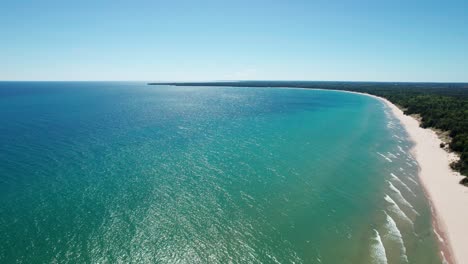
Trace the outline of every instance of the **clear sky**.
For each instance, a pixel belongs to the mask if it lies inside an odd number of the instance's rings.
[[[246,0],[134,1],[93,1],[3,0],[0,4],[0,80],[144,80],[159,81],[260,79],[265,80],[332,80],[373,81],[439,81],[468,82],[468,0],[456,1],[380,0],[358,1],[269,0],[265,1]]]

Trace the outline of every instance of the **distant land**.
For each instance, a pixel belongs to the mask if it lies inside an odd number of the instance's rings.
[[[152,85],[193,86],[255,87],[282,87],[341,90],[365,93],[385,98],[403,110],[406,115],[416,115],[420,122],[422,128],[434,128],[440,137],[445,143],[441,143],[441,147],[457,153],[461,158],[457,161],[452,162],[451,166],[455,171],[459,171],[462,175],[466,176],[460,183],[468,186],[468,83],[443,83],[421,82],[357,82],[335,81],[216,81],[212,82],[158,82],[148,83]]]
[[[381,82],[327,81],[272,81],[262,80],[260,81],[227,81],[193,82],[152,82],[147,84],[152,85],[162,85],[185,86],[214,86],[237,87],[280,87],[313,88],[354,91],[363,92],[379,92],[388,91],[398,93],[402,92],[407,93],[431,93],[443,95],[458,96],[468,97],[468,83],[461,83],[457,82],[451,83],[427,82]],[[411,92],[407,90],[411,88]]]

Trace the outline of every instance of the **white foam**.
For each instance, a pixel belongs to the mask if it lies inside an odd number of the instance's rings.
[[[416,197],[416,195],[403,181],[394,174],[392,173],[389,174],[393,177],[391,178],[398,182],[407,190]]]
[[[399,201],[403,204],[411,209],[415,214],[419,215],[419,214],[414,208],[404,197],[400,191],[389,181],[387,181],[389,184],[391,190],[396,193]]]
[[[407,216],[390,196],[386,195],[385,195],[384,199],[389,203],[391,204],[391,210],[398,215],[398,216],[406,221],[408,221],[412,226],[413,224],[413,223],[411,219]]]
[[[389,152],[387,152],[388,156],[395,158],[396,158],[398,157],[393,154]]]
[[[381,156],[390,162],[392,162],[392,160],[386,156],[379,152],[376,153]]]
[[[402,263],[408,263],[408,259],[406,253],[406,249],[403,238],[399,229],[395,221],[394,221],[385,211],[387,223],[386,221],[386,227],[388,231],[388,236],[392,239],[396,241],[400,244],[401,255]]]
[[[401,146],[398,146],[399,151],[403,153],[406,153]]]
[[[371,245],[372,249],[372,262],[376,264],[386,264],[388,263],[386,255],[385,249],[378,231],[374,229],[375,235],[373,239],[375,242]]]
[[[406,159],[407,163],[409,162],[410,163],[416,165],[418,165],[417,161],[413,158],[411,157]]]
[[[408,180],[412,181],[414,184],[419,185],[417,182],[410,177],[408,177]]]
[[[435,230],[437,229],[433,229],[433,230],[437,237],[440,242],[444,243],[445,242],[441,235]]]
[[[445,264],[449,264],[449,262],[447,260],[443,251],[440,251],[442,259],[442,263]]]

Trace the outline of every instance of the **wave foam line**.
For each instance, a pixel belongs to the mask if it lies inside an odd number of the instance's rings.
[[[403,204],[411,209],[415,214],[419,215],[419,214],[414,208],[404,197],[400,191],[389,181],[387,181],[389,184],[391,190],[397,194],[398,198],[399,201]]]
[[[449,264],[449,262],[447,260],[443,251],[440,251],[440,252],[442,259],[442,263],[445,264]]]
[[[406,154],[406,153],[401,146],[398,145],[398,148],[401,153]]]
[[[402,263],[408,263],[408,259],[406,253],[406,249],[403,238],[400,231],[397,226],[395,221],[384,211],[386,216],[386,227],[389,233],[387,234],[391,237],[390,238],[398,242],[400,246]]]
[[[386,156],[379,152],[376,153],[381,156],[387,160],[387,161],[392,162],[392,160]]]
[[[401,179],[394,174],[392,173],[390,173],[390,174],[394,180],[398,182],[407,190],[414,196],[416,197],[416,195]]]
[[[415,180],[410,177],[408,177],[408,180],[412,181],[414,184],[419,185]]]
[[[386,194],[384,198],[387,202],[391,204],[391,210],[398,215],[399,215],[400,218],[404,219],[404,220],[409,222],[412,226],[414,225],[413,221],[407,216],[390,196]]]
[[[386,255],[385,247],[384,246],[379,233],[376,229],[374,229],[375,237],[372,239],[376,242],[371,246],[372,248],[372,253],[373,263],[378,264],[387,264],[388,262]]]
[[[413,167],[413,164],[408,162],[405,162],[408,166]]]
[[[441,243],[445,243],[445,242],[441,235],[437,232],[435,228],[434,227],[433,231],[436,235],[438,239]]]

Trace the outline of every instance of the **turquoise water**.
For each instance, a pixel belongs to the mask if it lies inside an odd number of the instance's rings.
[[[411,145],[402,127],[381,102],[366,96],[332,91],[288,89],[148,86],[142,83],[71,83],[49,82],[12,83],[2,82],[0,86],[0,183],[0,263],[329,263],[440,263],[435,236],[431,226],[430,210],[417,178],[417,164],[408,152]]]

